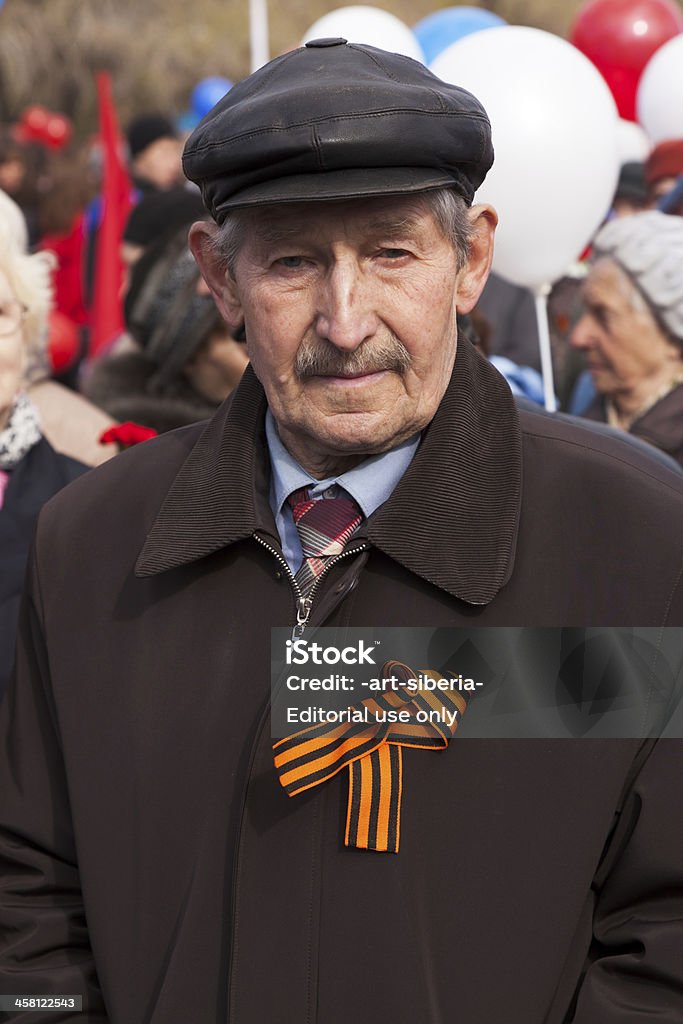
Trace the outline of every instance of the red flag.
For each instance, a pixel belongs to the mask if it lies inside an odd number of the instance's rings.
[[[123,144],[116,111],[112,97],[111,78],[108,72],[98,72],[97,87],[103,169],[102,184],[102,213],[96,241],[94,290],[91,323],[90,357],[96,356],[122,332],[124,326],[121,296],[123,267],[120,256],[121,238],[131,206],[131,182],[122,156]]]

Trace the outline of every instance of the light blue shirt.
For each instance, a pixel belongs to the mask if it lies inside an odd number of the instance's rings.
[[[311,498],[320,498],[328,490],[333,489],[327,497],[337,496],[339,487],[353,497],[367,518],[388,499],[407,469],[417,450],[421,435],[417,434],[390,451],[370,457],[354,468],[340,475],[317,481],[291,456],[280,439],[274,418],[268,409],[265,423],[267,440],[272,470],[269,500],[280,539],[283,553],[293,573],[297,572],[303,560],[303,554],[291,509],[286,499],[293,491],[307,487]]]

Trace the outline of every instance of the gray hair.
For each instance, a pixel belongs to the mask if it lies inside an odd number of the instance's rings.
[[[683,218],[651,210],[610,221],[598,233],[593,243],[594,259],[611,259],[623,270],[634,288],[633,308],[641,308],[636,298],[643,298],[663,331],[681,347],[683,343]]]
[[[469,215],[469,207],[465,200],[450,188],[441,188],[411,196],[415,203],[432,214],[444,237],[451,242],[457,256],[457,266],[460,270],[467,263],[472,227]],[[212,236],[211,247],[214,257],[227,274],[234,278],[236,261],[247,231],[252,210],[247,208],[232,211]]]

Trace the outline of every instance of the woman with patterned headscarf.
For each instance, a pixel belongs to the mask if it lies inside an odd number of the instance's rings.
[[[593,247],[593,264],[583,287],[583,313],[574,328],[570,343],[583,353],[598,397],[582,415],[628,432],[667,453],[683,467],[683,219],[653,210],[610,221],[597,235]]]

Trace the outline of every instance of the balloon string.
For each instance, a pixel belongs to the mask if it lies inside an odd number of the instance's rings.
[[[267,0],[249,0],[249,17],[251,60],[251,71],[254,72],[270,60],[269,45],[269,28]]]
[[[553,412],[557,411],[557,406],[554,385],[554,378],[551,353],[547,299],[551,289],[551,285],[547,284],[540,287],[535,294],[535,303],[544,393],[544,402],[546,410]]]

